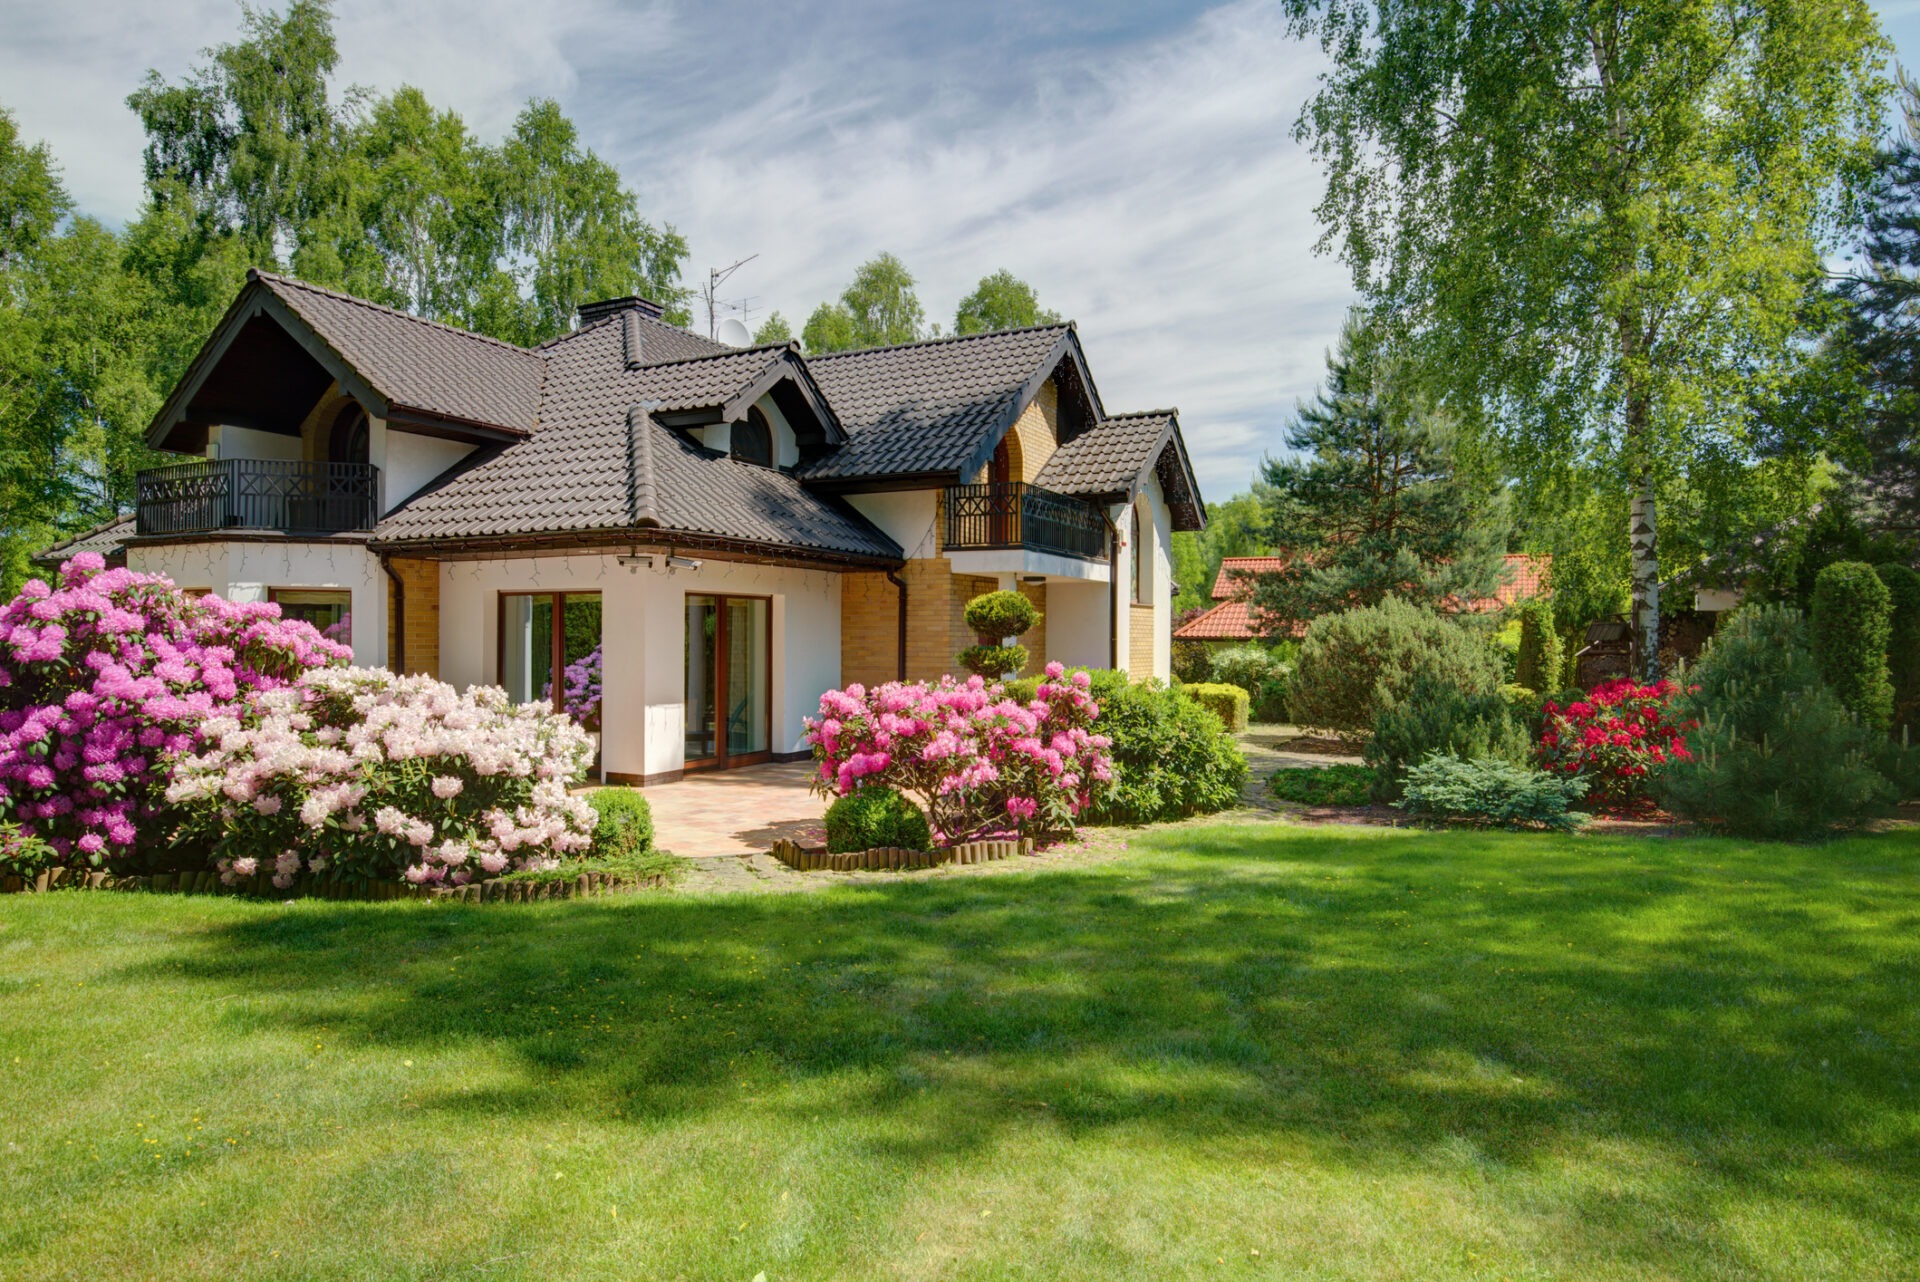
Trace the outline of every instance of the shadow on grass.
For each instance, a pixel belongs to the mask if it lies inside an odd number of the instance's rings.
[[[484,1091],[426,1090],[430,1107],[506,1115],[569,1111],[616,1119],[667,1119],[746,1104],[807,1115],[840,1110],[871,1119],[867,1143],[912,1160],[964,1153],[1037,1116],[1074,1131],[1121,1126],[1269,1157],[1279,1146],[1357,1169],[1433,1164],[1540,1166],[1626,1143],[1698,1176],[1662,1185],[1663,1213],[1701,1213],[1732,1184],[1920,1234],[1912,1193],[1920,1162],[1892,1119],[1914,1108],[1917,844],[1909,836],[1806,849],[1716,843],[1309,831],[1248,826],[1163,832],[1135,843],[1136,859],[1092,870],[867,884],[821,894],[703,899],[660,895],[528,907],[298,904],[225,923],[154,964],[169,976],[262,995],[233,1026],[330,1030],[330,1038],[411,1051],[477,1042],[522,1068]],[[1600,1195],[1595,1215],[1632,1214]]]

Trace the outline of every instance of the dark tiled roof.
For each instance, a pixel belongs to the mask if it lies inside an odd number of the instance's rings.
[[[641,402],[658,402],[660,412],[720,405],[779,362],[790,360],[789,348],[725,349],[724,354],[675,363],[626,368],[619,326],[597,326],[548,349],[549,377],[542,426],[531,438],[508,447],[404,505],[377,526],[375,541],[386,542],[621,530],[640,527],[865,557],[898,559],[899,547],[845,504],[809,492],[788,474],[729,460],[630,410]]]
[[[135,534],[135,518],[131,515],[117,517],[52,545],[32,555],[31,560],[48,565],[63,563],[73,556],[85,552],[97,552],[115,564],[124,562],[124,542]]]
[[[631,312],[641,343],[641,363],[665,363],[728,353],[739,350],[653,318],[642,312]],[[547,353],[610,328],[617,336],[621,331],[621,313],[598,320],[543,343],[536,351]]]
[[[1037,475],[1035,484],[1062,493],[1081,495],[1103,495],[1129,492],[1156,458],[1173,423],[1173,411],[1164,410],[1117,416],[1104,420],[1060,447]]]
[[[544,360],[539,353],[264,271],[253,274],[278,299],[299,316],[349,366],[395,406],[450,419],[523,433],[531,432],[539,422]]]
[[[804,475],[812,482],[959,470],[967,464],[990,433],[1010,420],[1029,382],[1050,372],[1046,362],[1071,329],[1061,324],[809,357],[806,362],[851,438],[846,445],[809,465]]]

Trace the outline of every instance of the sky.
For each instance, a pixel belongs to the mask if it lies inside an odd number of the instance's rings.
[[[1313,394],[1353,293],[1345,266],[1317,250],[1320,173],[1290,131],[1322,65],[1317,48],[1288,37],[1275,4],[1253,0],[1210,6],[1138,0],[974,0],[971,4],[839,0],[761,5],[672,0],[335,0],[341,79],[382,93],[409,82],[495,142],[530,97],[555,97],[596,152],[617,166],[650,219],[674,224],[690,244],[686,284],[703,283],[708,269],[758,254],[722,290],[755,326],[776,308],[798,329],[817,302],[837,296],[861,261],[890,250],[914,272],[928,317],[950,327],[956,303],[982,275],[1003,267],[1034,284],[1044,305],[1076,320],[1103,403],[1114,413],[1176,405],[1206,498],[1217,501],[1245,488],[1264,454],[1281,450],[1292,407]],[[234,39],[240,23],[236,0],[0,0],[0,104],[14,111],[27,138],[49,142],[81,210],[117,224],[139,206],[141,131],[124,101],[150,68],[177,80],[205,47]],[[1901,56],[1920,60],[1920,0],[1884,0],[1876,6]]]

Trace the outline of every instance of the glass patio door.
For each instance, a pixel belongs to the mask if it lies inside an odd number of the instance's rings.
[[[686,599],[685,709],[686,713],[685,766],[726,768],[768,760],[770,753],[770,601],[766,598],[689,594]]]
[[[596,734],[601,728],[602,676],[601,600],[598,593],[509,592],[500,596],[499,681],[514,703],[547,702]]]

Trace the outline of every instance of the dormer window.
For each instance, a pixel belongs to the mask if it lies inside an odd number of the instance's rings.
[[[771,467],[773,463],[772,432],[767,418],[758,407],[752,407],[745,419],[733,425],[730,433],[731,455],[735,460],[764,467]]]

